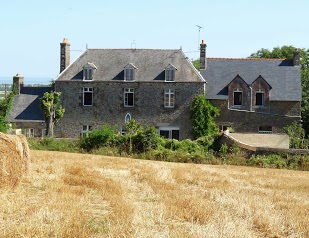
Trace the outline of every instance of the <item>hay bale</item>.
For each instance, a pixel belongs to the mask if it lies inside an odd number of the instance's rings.
[[[0,187],[14,187],[18,185],[22,177],[27,171],[30,160],[30,156],[28,144],[26,138],[22,135],[11,135],[0,133]]]

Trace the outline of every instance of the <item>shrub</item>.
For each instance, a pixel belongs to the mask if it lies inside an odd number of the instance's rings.
[[[99,129],[94,130],[90,132],[89,132],[88,136],[80,138],[80,148],[89,152],[90,151],[97,148],[108,145],[109,142],[114,142],[115,140],[116,134],[116,130],[108,125],[104,125]]]
[[[160,136],[158,134],[156,128],[152,127],[149,126],[149,127],[142,128],[142,129],[138,131],[136,135],[134,135],[132,139],[133,143],[133,149],[135,153],[141,153],[157,149],[159,145],[160,145],[162,140]]]

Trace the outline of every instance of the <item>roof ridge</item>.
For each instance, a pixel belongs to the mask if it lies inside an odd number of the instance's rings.
[[[181,49],[163,49],[147,48],[89,48],[86,50],[155,50],[170,51],[181,51]]]
[[[210,57],[212,58],[208,58],[206,59],[221,60],[288,60],[290,59],[284,58],[231,58],[215,57]]]

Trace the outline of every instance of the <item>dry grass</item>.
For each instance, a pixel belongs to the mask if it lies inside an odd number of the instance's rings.
[[[178,237],[309,237],[309,172],[252,168],[246,167],[220,166],[169,163],[97,156],[55,152],[31,151],[32,162],[27,176],[22,179],[21,185],[12,190],[5,188],[0,189],[0,237]]]

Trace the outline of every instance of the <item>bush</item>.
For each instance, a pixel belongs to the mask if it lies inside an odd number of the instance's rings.
[[[135,149],[133,149],[135,153],[141,153],[157,149],[160,144],[162,143],[162,139],[158,134],[156,128],[152,127],[145,127],[137,132],[137,134],[133,136],[132,141],[134,146],[132,147]]]
[[[4,133],[8,130],[8,126],[7,122],[6,122],[4,117],[0,116],[0,132],[4,132]]]
[[[94,149],[98,149],[100,147],[108,145],[108,143],[115,143],[116,131],[116,130],[108,125],[104,125],[99,129],[97,129],[92,131],[88,133],[88,136],[80,138],[80,148],[89,152],[90,151]]]

